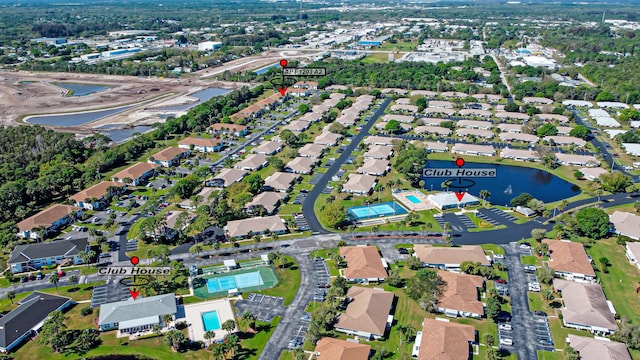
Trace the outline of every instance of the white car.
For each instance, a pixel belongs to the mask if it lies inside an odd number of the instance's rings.
[[[499,342],[500,345],[511,346],[513,345],[513,340],[509,338],[501,338]]]
[[[496,259],[504,259],[504,255],[502,254],[494,254],[493,258]]]
[[[520,245],[520,248],[523,249],[531,249],[531,246],[523,243],[523,244]]]
[[[498,326],[499,330],[511,331],[512,330],[512,326],[509,324],[501,324]]]
[[[540,292],[541,290],[540,286],[538,284],[537,286],[532,284],[529,284],[528,290],[534,292]]]

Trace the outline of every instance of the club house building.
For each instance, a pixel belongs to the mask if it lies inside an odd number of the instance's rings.
[[[163,322],[164,315],[170,315],[175,318],[177,311],[176,299],[174,293],[149,297],[140,297],[136,300],[130,299],[122,301],[104,304],[100,306],[98,325],[100,331],[106,331],[116,329],[118,330],[118,336],[125,336],[139,332],[149,331],[157,324],[167,326]]]

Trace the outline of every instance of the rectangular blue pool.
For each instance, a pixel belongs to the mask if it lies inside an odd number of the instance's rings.
[[[402,215],[407,214],[407,210],[402,207],[401,205],[395,202],[388,202],[386,203],[382,203],[362,206],[352,207],[347,210],[349,215],[357,220],[383,217],[397,215]]]
[[[406,197],[410,202],[414,204],[418,204],[422,203],[422,200],[413,195],[407,195]]]
[[[220,320],[218,314],[216,310],[212,310],[214,311],[204,312],[206,313],[201,313],[201,317],[203,322],[204,330],[207,331],[211,331],[220,330],[221,328]]]
[[[208,293],[214,293],[226,291],[233,289],[241,290],[244,288],[265,285],[259,271],[254,272],[225,276],[217,278],[212,278],[207,280]]]

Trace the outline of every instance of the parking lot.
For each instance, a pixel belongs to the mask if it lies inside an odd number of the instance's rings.
[[[132,297],[128,287],[122,285],[116,281],[117,282],[107,283],[107,284],[94,287],[92,294],[91,303],[91,308],[96,308],[103,304],[108,303],[126,300]]]
[[[302,320],[293,324],[294,330],[294,336],[290,340],[288,346],[289,349],[299,348],[304,342],[304,338],[306,333],[308,329],[308,323]]]
[[[125,251],[128,252],[132,252],[138,250],[138,246],[136,238],[131,240],[128,240],[126,244],[126,248]]]
[[[543,315],[539,315],[533,314],[534,319],[535,323],[535,332],[537,348],[544,351],[554,351],[554,347],[553,340],[549,326],[547,316]]]
[[[294,216],[294,220],[300,231],[305,231],[309,230],[309,225],[304,215],[301,214]]]
[[[513,346],[515,342],[513,336],[512,328],[510,328],[510,323],[498,323],[498,343],[500,348],[504,348],[509,349]]]
[[[307,197],[307,193],[303,193],[301,192],[295,197],[292,203],[298,205],[302,205],[302,204],[306,198]]]
[[[316,281],[316,286],[320,288],[326,288],[330,286],[330,275],[326,263],[322,258],[317,257],[313,259],[314,273]],[[324,301],[324,297],[320,300],[315,300],[316,296],[314,296],[314,300],[317,301]]]
[[[495,208],[491,208],[487,210],[499,217],[503,218],[511,222],[518,220],[516,217],[502,210]]]
[[[311,179],[309,180],[309,184],[314,185],[316,185],[321,180],[324,175],[324,173],[317,172],[319,173],[315,173]]]
[[[234,306],[236,309],[236,314],[240,315],[248,311],[255,315],[257,320],[267,322],[271,322],[275,316],[284,316],[286,309],[283,305],[284,298],[280,297],[277,297],[259,294],[250,293],[246,299],[237,301]]]
[[[447,221],[451,224],[451,229],[455,231],[464,231],[469,228],[474,228],[475,224],[465,215],[456,215],[452,213],[446,213],[441,217],[435,217],[436,220],[442,228]]]

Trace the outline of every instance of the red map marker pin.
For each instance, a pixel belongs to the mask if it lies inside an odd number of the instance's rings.
[[[130,261],[134,266],[138,264],[139,264],[140,260],[138,256],[135,256],[131,257]]]
[[[464,159],[460,158],[457,158],[455,161],[456,165],[459,167],[460,167],[464,166],[465,162]]]
[[[282,67],[286,67],[288,63],[289,62],[285,59],[281,59],[279,63],[281,66]]]
[[[135,299],[136,301],[136,299],[140,292],[140,290],[135,290],[129,289],[129,291],[134,301]]]
[[[456,196],[459,202],[461,201],[465,194],[465,192],[454,192],[454,193]]]
[[[286,88],[278,88],[279,91],[282,96],[285,96],[286,92],[288,88],[284,87]]]

